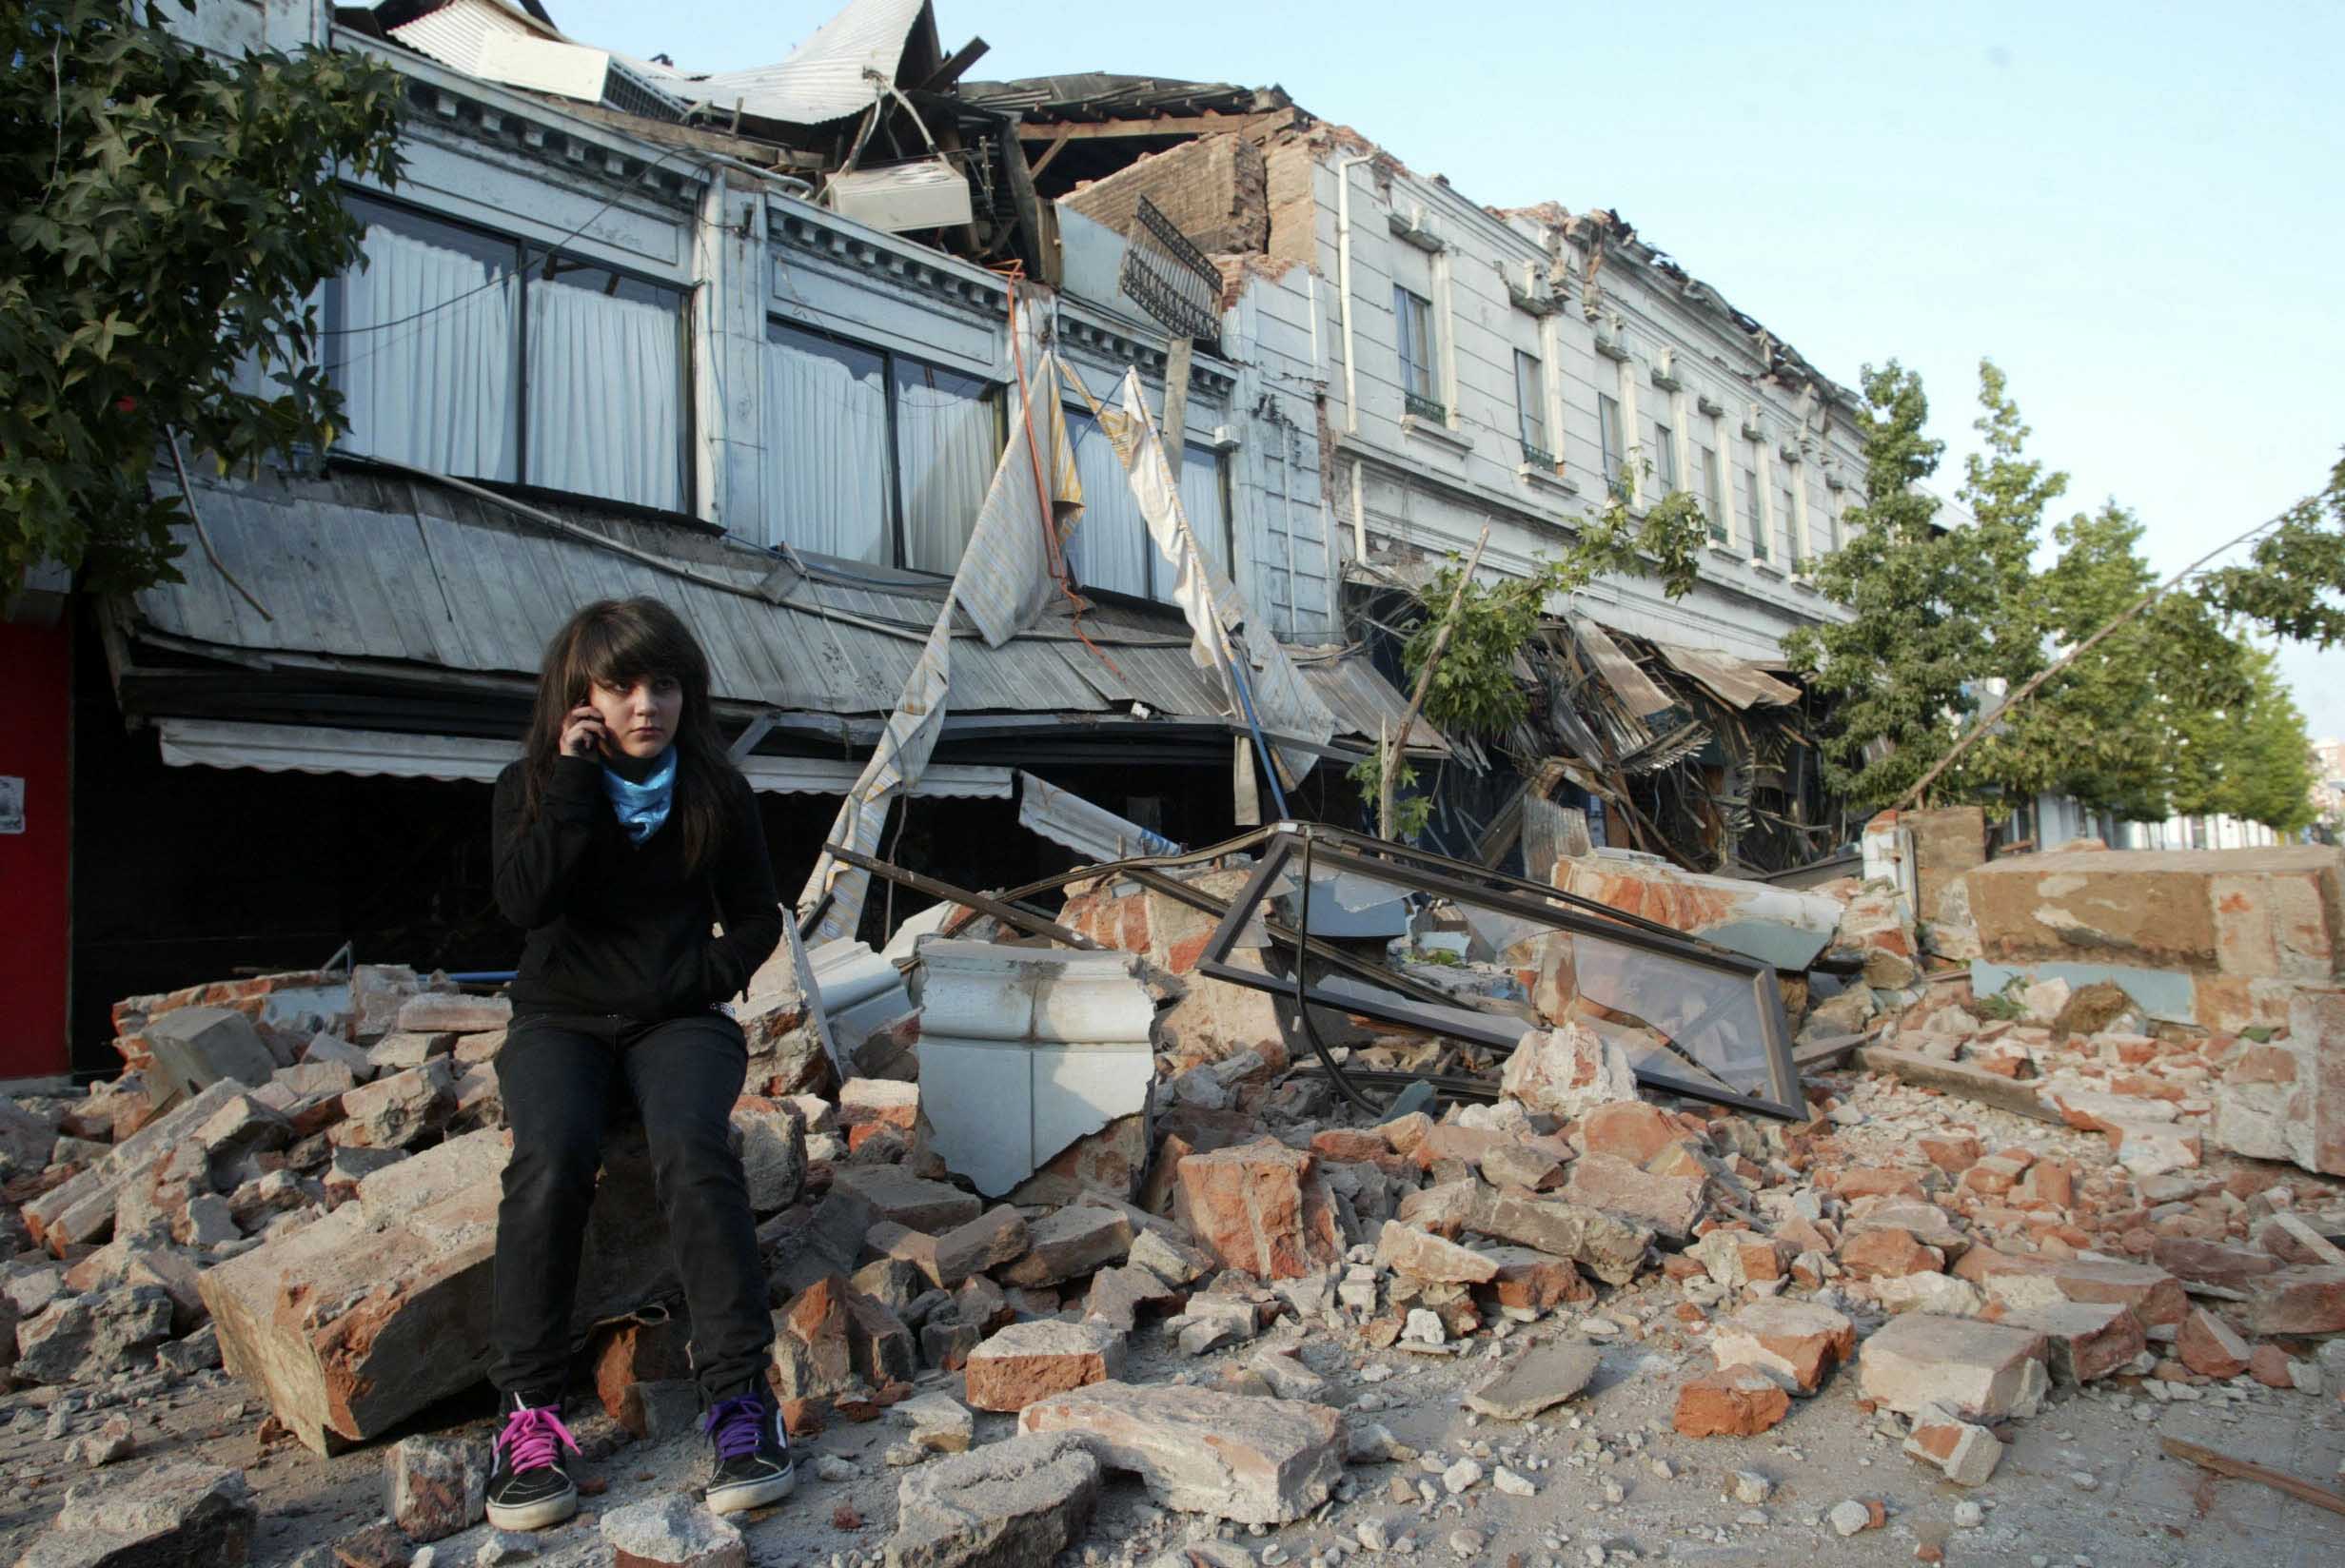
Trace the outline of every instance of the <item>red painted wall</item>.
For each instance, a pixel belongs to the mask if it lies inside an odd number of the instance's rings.
[[[0,1080],[63,1074],[69,1068],[68,1006],[69,948],[69,854],[70,836],[69,797],[70,637],[67,626],[44,627],[0,624],[0,691],[6,691],[7,720],[0,724],[0,776],[23,779],[23,833],[0,832]]]

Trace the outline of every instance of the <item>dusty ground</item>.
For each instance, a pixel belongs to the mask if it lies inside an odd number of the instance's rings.
[[[2311,1568],[2345,1561],[2345,1519],[2247,1482],[2214,1479],[2158,1452],[2158,1438],[2174,1434],[2310,1479],[2330,1480],[2345,1460],[2345,1403],[2299,1394],[2223,1387],[2197,1402],[2166,1404],[2128,1392],[2060,1393],[2041,1416],[2023,1423],[1991,1483],[1967,1492],[1899,1453],[1896,1440],[1857,1406],[1854,1376],[1842,1372],[1769,1435],[1747,1440],[1679,1438],[1668,1424],[1680,1375],[1707,1362],[1664,1328],[1644,1339],[1616,1335],[1595,1384],[1572,1403],[1524,1425],[1481,1419],[1463,1408],[1462,1392],[1489,1369],[1488,1346],[1459,1360],[1360,1351],[1322,1333],[1306,1352],[1347,1405],[1426,1454],[1415,1463],[1353,1466],[1342,1499],[1313,1519],[1263,1536],[1154,1509],[1135,1482],[1116,1478],[1090,1537],[1084,1559],[1140,1561],[1192,1542],[1228,1541],[1268,1566],[1357,1553],[1360,1523],[1382,1519],[1397,1554],[1413,1533],[1416,1554],[1446,1561],[1593,1564],[1661,1558],[1702,1564],[1907,1560],[1921,1542],[1942,1542],[1948,1561],[2088,1565],[2092,1568],[2232,1562]],[[325,1545],[382,1515],[382,1445],[325,1460],[282,1443],[256,1463],[257,1403],[215,1372],[167,1389],[125,1384],[141,1445],[129,1467],[178,1455],[246,1466],[264,1505],[254,1564],[330,1563]],[[903,1431],[884,1421],[834,1427],[800,1447],[798,1495],[746,1527],[754,1564],[846,1564],[876,1558],[892,1524],[897,1476],[880,1458]],[[621,1446],[581,1466],[581,1475],[606,1485],[571,1526],[537,1538],[542,1563],[607,1562],[594,1524],[600,1510],[699,1480],[701,1445],[690,1439]],[[1,1401],[0,1467],[16,1483],[0,1497],[0,1547],[12,1556],[49,1522],[69,1480],[42,1405],[20,1394]],[[1209,1379],[1257,1347],[1238,1347],[1192,1361],[1144,1327],[1132,1377]],[[1492,1472],[1503,1463],[1539,1487],[1529,1499],[1502,1495],[1489,1479],[1453,1499],[1428,1464],[1474,1455]],[[1611,1292],[1596,1311],[1635,1322],[1666,1313],[1680,1298],[1669,1286]],[[1847,1498],[1881,1499],[1888,1526],[1842,1540],[1822,1516]],[[470,1564],[486,1532],[479,1527],[432,1547],[439,1568]],[[484,1403],[468,1422],[445,1406],[418,1427],[461,1430],[485,1445],[490,1423]],[[1734,1470],[1766,1476],[1773,1494],[1756,1508],[1727,1495]],[[1588,1318],[1575,1313],[1516,1334],[1500,1351],[1550,1332],[1576,1336]],[[591,1452],[619,1437],[598,1414],[577,1423]],[[1429,1483],[1440,1501],[1393,1501],[1394,1480]],[[816,1472],[826,1456],[853,1466],[853,1480],[827,1483]],[[980,1416],[980,1442],[1008,1435],[1013,1417]],[[1984,1509],[1983,1524],[1961,1529],[1956,1509],[1970,1500]],[[838,1528],[842,1504],[862,1517],[861,1529]]]
[[[1487,1329],[1453,1358],[1368,1347],[1352,1330],[1282,1321],[1267,1339],[1190,1359],[1149,1323],[1132,1340],[1128,1382],[1214,1381],[1271,1343],[1293,1345],[1330,1383],[1327,1399],[1422,1452],[1413,1462],[1353,1465],[1336,1499],[1309,1520],[1261,1533],[1157,1510],[1131,1477],[1113,1477],[1080,1559],[1094,1568],[1192,1548],[1209,1568],[1331,1566],[1360,1553],[1362,1525],[1382,1522],[1389,1555],[1528,1568],[1666,1559],[1702,1564],[1906,1561],[1932,1545],[1949,1561],[2094,1568],[2237,1562],[2291,1568],[2345,1563],[2345,1519],[2248,1481],[2217,1479],[2161,1453],[2158,1439],[2174,1435],[2333,1487],[2345,1461],[2345,1404],[2336,1396],[2271,1391],[2245,1378],[2165,1403],[2133,1377],[2057,1392],[2043,1413],[2007,1427],[2012,1442],[1990,1483],[1966,1492],[1900,1452],[1902,1422],[1861,1409],[1854,1368],[1844,1367],[1775,1430],[1756,1439],[1683,1439],[1669,1423],[1680,1382],[1709,1366],[1703,1325],[1681,1322],[1682,1289],[1654,1275],[1534,1323]],[[244,1467],[263,1507],[252,1562],[332,1568],[331,1542],[383,1517],[385,1453],[406,1432],[461,1432],[486,1448],[492,1418],[487,1393],[445,1402],[368,1448],[324,1460],[285,1440],[263,1449],[259,1398],[216,1371],[180,1380],[150,1372],[92,1389],[22,1391],[0,1398],[0,1560],[11,1558],[52,1519],[70,1481],[64,1442],[112,1414],[128,1412],[139,1445],[113,1474],[181,1457]],[[906,1430],[887,1421],[841,1423],[801,1443],[796,1498],[744,1524],[754,1564],[854,1568],[877,1561],[893,1524],[897,1475],[881,1457]],[[1919,1134],[1971,1130],[1989,1147],[2019,1146],[2105,1166],[2107,1140],[1860,1076],[1832,1079],[1844,1106],[1834,1117],[1843,1159],[1892,1162]],[[632,1444],[584,1397],[572,1401],[590,1495],[577,1522],[535,1539],[536,1561],[559,1565],[608,1562],[596,1522],[606,1508],[700,1483],[706,1459],[698,1437]],[[1567,1405],[1520,1426],[1469,1414],[1462,1398],[1503,1357],[1549,1335],[1602,1342],[1608,1347],[1596,1382]],[[1842,1539],[1823,1516],[1846,1499],[1880,1500],[1886,1526]],[[464,1568],[488,1539],[480,1527],[431,1546],[434,1568]],[[1469,1455],[1489,1474],[1460,1498],[1447,1494],[1440,1470]],[[1772,1491],[1756,1506],[1731,1495],[1734,1471],[1765,1477]],[[1010,1435],[1013,1417],[980,1415],[979,1443]],[[1528,1498],[1498,1490],[1501,1465],[1538,1489]],[[930,1373],[919,1389],[961,1393],[958,1375]],[[1882,1320],[1869,1306],[1842,1300],[1867,1332]],[[2304,1198],[2330,1201],[2327,1184],[2302,1177]]]

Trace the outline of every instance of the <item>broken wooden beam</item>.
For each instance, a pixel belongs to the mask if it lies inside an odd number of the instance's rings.
[[[1102,945],[1059,924],[993,897],[916,873],[838,844],[826,844],[823,851],[840,861],[940,900],[957,904],[993,916],[1020,929],[1083,951],[1096,951]]]
[[[2163,1451],[2172,1457],[2182,1460],[2223,1476],[2255,1481],[2338,1515],[2345,1516],[2345,1495],[2290,1473],[2237,1458],[2170,1435],[2160,1439]]]
[[[1892,1048],[1877,1046],[1858,1049],[1856,1055],[1859,1065],[1869,1071],[1894,1077],[1916,1087],[1937,1090],[2040,1121],[2060,1125],[2063,1119],[2044,1105],[2032,1083],[2002,1077],[1966,1063],[1947,1061]]]

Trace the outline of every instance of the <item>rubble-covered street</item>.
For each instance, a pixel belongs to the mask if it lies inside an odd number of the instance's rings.
[[[756,1053],[735,1120],[768,1256],[777,1331],[771,1375],[796,1436],[799,1489],[786,1504],[720,1521],[695,1500],[705,1448],[648,1186],[622,1141],[611,1153],[589,1240],[573,1402],[588,1497],[576,1521],[532,1538],[486,1529],[486,1281],[503,1140],[493,1063],[507,1013],[501,999],[398,969],[276,976],[126,1001],[115,1011],[124,1073],[87,1094],[0,1107],[12,1220],[0,1539],[23,1563],[439,1563],[1334,1564],[1354,1554],[1512,1564],[1867,1558],[2086,1564],[2333,1561],[2345,1547],[2345,1193],[2334,1155],[2338,873],[2335,851],[2163,858],[2162,926],[2119,931],[2094,881],[2138,874],[2125,856],[2013,857],[1940,878],[1931,819],[1882,817],[1866,844],[1878,880],[1732,899],[1646,859],[1597,853],[1562,863],[1555,880],[1619,912],[1616,935],[1492,927],[1473,906],[1352,872],[1261,876],[1291,842],[1072,879],[1058,919],[1085,952],[941,905],[887,961],[850,942],[815,951],[816,1002],[778,961],[740,1008]],[[1685,930],[1733,948],[1806,939],[1809,970],[1756,969],[1788,997],[1803,1105],[1797,1119],[1665,1093],[1650,1079],[1713,1060],[1615,1000]],[[2118,983],[2047,976],[2019,929],[2045,907],[1992,889],[2064,877],[2063,942],[2230,1018],[2154,1018]],[[1298,1033],[1282,994],[1303,929],[1366,989]],[[1318,1056],[1369,1086],[1423,1078],[1441,1097],[1395,1116],[1359,1109]],[[1436,974],[1465,1034],[1394,1024]],[[2198,949],[2175,939],[2195,892],[2214,897]],[[1314,851],[1386,866],[1374,842],[1339,834]],[[1510,1055],[1474,1041],[1502,1022],[1521,1034]]]

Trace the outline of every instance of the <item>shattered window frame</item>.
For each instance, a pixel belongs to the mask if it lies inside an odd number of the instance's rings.
[[[1635,1065],[1637,1081],[1663,1091],[1793,1121],[1808,1117],[1776,970],[1773,966],[1564,892],[1396,844],[1317,825],[1283,829],[1262,843],[1258,867],[1203,946],[1196,972],[1282,998],[1294,996],[1294,976],[1232,963],[1232,951],[1250,931],[1261,932],[1264,903],[1296,884],[1307,837],[1313,878],[1350,874],[1528,922],[1575,938],[1586,938],[1669,964],[1694,965],[1747,983],[1767,1082],[1737,1087],[1705,1063],[1694,1062],[1713,1082],[1656,1068],[1650,1056]],[[1420,1029],[1510,1053],[1522,1035],[1497,1013],[1488,1029],[1474,1029],[1469,1011],[1450,1008],[1435,1015],[1399,990],[1370,986],[1331,990],[1306,976],[1302,996],[1309,1005]],[[1266,947],[1291,959],[1288,942],[1268,939]],[[1646,1022],[1672,1054],[1679,1049],[1665,1032]]]

